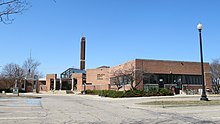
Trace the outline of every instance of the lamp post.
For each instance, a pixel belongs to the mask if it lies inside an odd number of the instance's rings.
[[[86,92],[86,83],[85,82],[83,83],[84,87],[83,93],[85,96]]]
[[[84,87],[83,94],[86,94],[86,77],[85,76],[87,75],[83,74],[82,77],[84,79],[82,79]]]
[[[17,96],[19,96],[19,82],[18,82],[20,74],[20,71],[18,67],[16,67],[15,74],[15,86],[16,84],[15,88],[17,89]]]
[[[0,71],[0,76],[1,74],[1,70]],[[1,69],[2,67],[3,66],[0,66]]]
[[[202,29],[202,25],[200,22],[197,26],[197,28],[199,32],[200,46],[200,51],[201,61],[201,65],[202,79],[202,94],[200,100],[207,101],[208,101],[208,99],[206,93],[204,81],[204,73],[203,58],[202,43],[202,38],[201,33]]]

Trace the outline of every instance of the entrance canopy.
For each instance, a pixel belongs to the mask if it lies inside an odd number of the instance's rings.
[[[82,70],[74,68],[68,68],[68,69],[61,73],[60,77],[63,78],[71,78],[73,72],[74,73],[81,73],[85,74],[87,72],[84,70]]]

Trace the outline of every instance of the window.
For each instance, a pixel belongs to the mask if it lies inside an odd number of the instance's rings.
[[[193,85],[200,84],[198,85],[202,84],[202,83],[201,79],[202,80],[200,75],[185,75],[185,84],[195,84]]]
[[[153,75],[155,74],[150,75],[148,74],[144,74],[145,79],[144,77],[143,82],[145,84],[157,84],[158,82],[158,75]]]

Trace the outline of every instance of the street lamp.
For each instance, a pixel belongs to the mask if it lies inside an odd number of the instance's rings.
[[[86,94],[86,77],[85,76],[87,75],[83,74],[82,79],[83,77],[83,83],[84,87],[83,94]]]
[[[85,82],[83,83],[84,87],[83,93],[85,96],[86,92],[86,83]]]
[[[1,66],[0,66],[1,69],[3,67]],[[1,75],[1,70],[0,73]]]
[[[204,73],[203,58],[202,43],[202,38],[201,33],[202,29],[202,25],[200,22],[197,26],[197,28],[199,32],[200,46],[200,51],[201,61],[201,65],[202,79],[202,94],[200,100],[207,101],[208,101],[208,99],[206,93],[204,81]]]
[[[18,68],[16,66],[15,75],[16,73],[15,77],[16,75],[15,85],[16,83],[15,87],[17,90],[17,96],[19,96],[19,82],[18,84],[19,75],[20,73]]]

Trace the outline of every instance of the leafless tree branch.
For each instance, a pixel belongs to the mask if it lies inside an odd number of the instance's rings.
[[[13,23],[11,22],[15,19],[10,17],[13,15],[16,14],[21,14],[27,9],[30,7],[29,3],[25,0],[0,0],[0,22],[5,23],[3,24],[8,24]]]
[[[212,63],[210,64],[211,70],[211,74],[213,82],[213,89],[215,93],[219,93],[220,85],[218,81],[219,81],[220,77],[220,59],[216,59],[212,60]]]
[[[28,58],[24,63],[22,67],[26,76],[26,78],[32,78],[33,79],[36,74],[38,77],[41,77],[41,72],[40,74],[37,68],[40,66],[40,63],[37,61],[31,58]]]
[[[149,79],[152,74],[149,73],[140,69],[136,68],[135,67],[135,66],[131,64],[132,65],[127,66],[127,68],[122,68],[115,70],[112,71],[112,75],[114,78],[114,82],[113,80],[114,86],[115,84],[118,88],[119,89],[123,82],[126,80],[126,82],[130,84],[131,88],[131,90],[137,89],[138,86],[142,83],[144,79]]]
[[[214,59],[210,65],[211,66],[212,78],[220,78],[220,60],[218,59]]]
[[[19,83],[24,77],[24,72],[22,68],[18,65],[13,63],[9,63],[11,64],[8,64],[3,67],[2,74],[1,72],[2,78],[0,79],[4,79],[2,80],[6,83],[7,88],[8,87],[7,85],[10,84],[14,84],[15,80],[19,81],[17,82]]]

